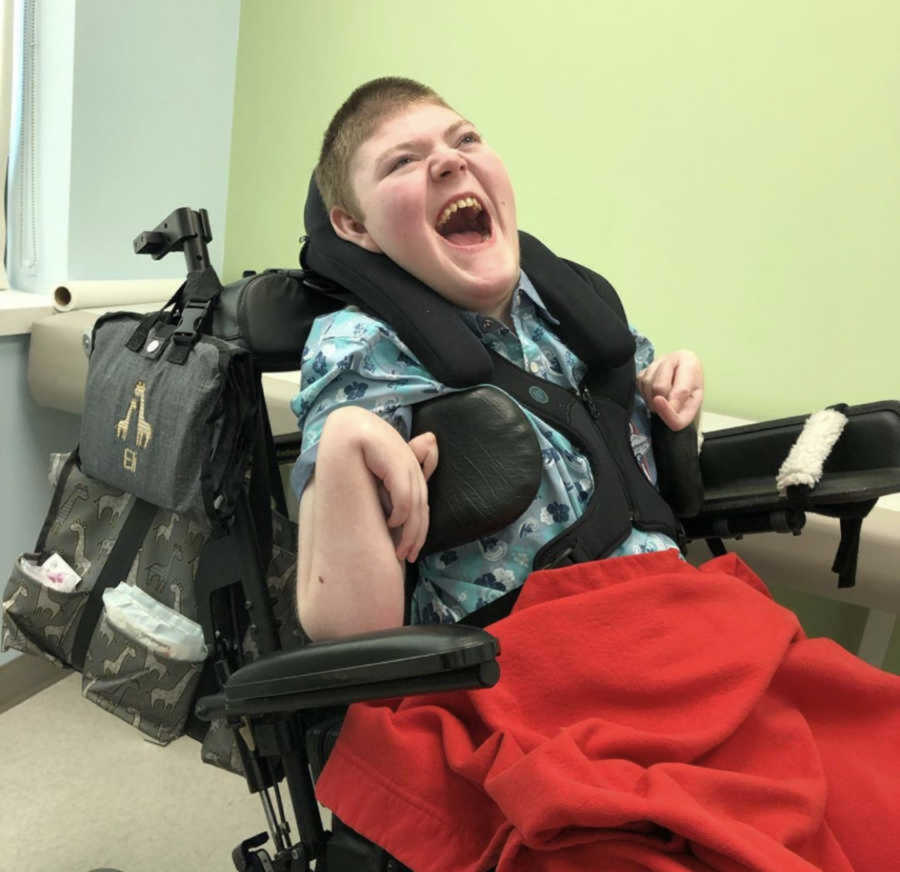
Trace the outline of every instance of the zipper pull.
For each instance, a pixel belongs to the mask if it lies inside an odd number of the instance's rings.
[[[582,400],[587,407],[590,414],[594,421],[600,421],[600,414],[586,385],[583,382],[579,387],[579,394]]]

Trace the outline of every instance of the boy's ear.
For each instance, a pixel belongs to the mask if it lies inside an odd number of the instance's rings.
[[[333,206],[329,213],[330,221],[335,232],[339,237],[374,253],[382,253],[381,249],[368,233],[364,225],[339,206]]]

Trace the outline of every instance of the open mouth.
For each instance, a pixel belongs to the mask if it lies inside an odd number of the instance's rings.
[[[436,232],[451,244],[457,246],[474,246],[489,240],[491,236],[491,217],[475,196],[466,196],[449,202],[439,216],[435,226]]]

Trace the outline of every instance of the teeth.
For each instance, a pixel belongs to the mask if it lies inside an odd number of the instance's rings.
[[[450,218],[458,209],[470,207],[476,208],[478,212],[482,211],[482,207],[478,200],[473,197],[466,197],[454,202],[447,207],[441,215],[436,225],[438,228],[448,221]]]

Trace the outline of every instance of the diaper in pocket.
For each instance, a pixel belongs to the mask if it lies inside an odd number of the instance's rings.
[[[122,583],[116,588],[104,591],[104,610],[90,643],[84,665],[82,689],[84,696],[139,729],[153,741],[164,745],[181,735],[190,712],[206,653],[199,625],[152,599],[145,592]]]

